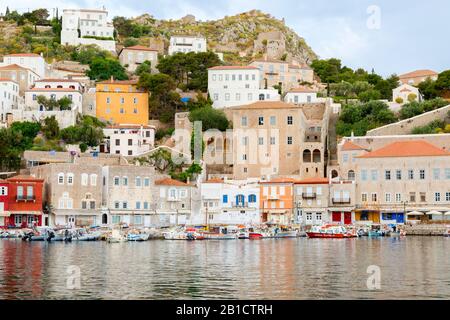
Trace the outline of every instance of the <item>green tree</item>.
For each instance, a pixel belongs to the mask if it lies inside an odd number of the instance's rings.
[[[136,68],[135,73],[137,76],[141,76],[144,73],[151,73],[151,62],[147,60],[146,60]]]
[[[439,90],[436,87],[436,81],[432,80],[431,78],[427,78],[426,80],[420,83],[419,82],[418,88],[423,97],[427,100],[436,98],[439,94]]]
[[[450,90],[450,70],[446,70],[438,75],[438,79],[436,81],[436,89],[440,91],[441,92],[445,90]]]
[[[125,70],[118,60],[113,59],[109,58],[105,59],[97,58],[92,61],[90,65],[90,69],[87,73],[90,79],[99,81],[103,80],[107,80],[112,77],[117,80],[127,80],[128,78]]]
[[[111,53],[107,51],[102,49],[96,45],[82,45],[72,52],[71,57],[71,59],[79,62],[82,64],[90,65],[95,59],[101,59],[112,58],[112,57]]]
[[[221,131],[225,131],[229,126],[229,122],[225,114],[222,110],[215,109],[211,107],[206,107],[200,108],[194,110],[189,113],[189,119],[191,122],[200,121],[202,122],[202,129],[205,131],[211,129],[217,129]]]
[[[378,100],[382,97],[381,96],[380,92],[374,89],[368,89],[368,90],[361,92],[358,96],[359,100],[362,102],[368,102],[372,100]]]
[[[44,119],[44,123],[42,127],[42,131],[47,139],[57,139],[59,136],[60,131],[58,122],[57,121],[55,117],[56,116],[52,116]]]
[[[126,47],[131,47],[139,44],[139,43],[138,39],[134,38],[129,38],[125,39],[123,44],[125,48]]]

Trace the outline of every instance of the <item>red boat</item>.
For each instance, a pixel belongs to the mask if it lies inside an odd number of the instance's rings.
[[[263,238],[263,235],[261,233],[251,232],[249,234],[249,239],[252,240],[259,240]]]
[[[309,238],[330,238],[334,239],[353,238],[357,236],[347,231],[343,226],[330,225],[326,225],[324,226],[313,226],[311,230],[307,232],[306,233]]]

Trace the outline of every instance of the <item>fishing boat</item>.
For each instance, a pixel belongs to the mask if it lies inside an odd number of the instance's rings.
[[[205,240],[233,240],[237,239],[237,234],[231,234],[213,233],[208,233],[208,232],[202,234]]]
[[[445,236],[443,237],[450,237],[450,227],[448,227],[446,231],[445,231],[443,235]]]
[[[250,232],[249,235],[249,239],[252,240],[259,240],[263,238],[265,236],[261,233],[257,232]]]
[[[163,232],[162,234],[165,240],[187,240],[187,234],[184,230],[180,229],[173,229]]]
[[[299,235],[297,230],[292,230],[290,231],[280,231],[275,233],[274,238],[297,238]]]
[[[127,241],[126,237],[125,237],[121,234],[119,230],[112,230],[112,231],[111,235],[108,236],[107,241],[109,243],[119,243]]]
[[[369,230],[368,233],[368,237],[375,238],[383,236],[382,232],[379,230]]]
[[[305,232],[307,233],[308,238],[329,238],[336,239],[351,238],[356,237],[356,235],[347,231],[345,227],[341,226],[333,225],[325,225],[323,226],[313,226],[310,231]]]
[[[54,232],[54,236],[47,239],[49,241],[58,241],[71,242],[72,240],[72,232],[68,229],[62,229]]]
[[[83,228],[79,229],[76,229],[73,233],[72,237],[72,241],[95,241],[100,240],[100,239],[102,236],[102,232],[100,231],[96,231],[88,232]]]
[[[150,234],[142,233],[129,233],[127,236],[127,240],[130,241],[135,241],[140,242],[149,240]]]

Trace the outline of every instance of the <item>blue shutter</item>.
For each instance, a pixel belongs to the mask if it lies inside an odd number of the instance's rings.
[[[228,203],[228,195],[223,195],[223,203]]]

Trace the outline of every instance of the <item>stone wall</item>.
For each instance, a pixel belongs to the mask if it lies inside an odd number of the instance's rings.
[[[414,117],[381,127],[371,130],[367,131],[367,136],[397,135],[410,134],[414,128],[424,126],[436,120],[444,120],[450,110],[450,105],[434,110]]]

